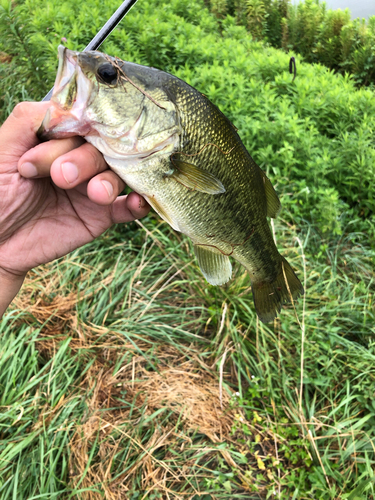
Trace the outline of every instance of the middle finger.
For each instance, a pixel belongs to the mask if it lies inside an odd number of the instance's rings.
[[[63,189],[70,189],[90,179],[96,175],[108,169],[108,166],[100,152],[88,143],[86,143],[81,146],[57,158],[52,164],[50,174],[54,183],[59,187]]]

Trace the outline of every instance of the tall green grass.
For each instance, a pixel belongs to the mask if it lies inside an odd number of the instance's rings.
[[[54,264],[33,272],[23,292],[2,322],[1,398],[2,412],[0,498],[9,498],[10,492],[18,498],[38,498],[40,494],[99,498],[121,487],[125,498],[167,498],[165,491],[174,491],[170,498],[178,498],[178,492],[205,493],[208,498],[261,498],[275,491],[279,498],[346,498],[372,476],[374,415],[372,392],[375,374],[374,353],[373,272],[364,247],[361,252],[344,250],[348,242],[342,240],[340,257],[327,251],[324,262],[317,264],[309,252],[311,227],[303,228],[298,235],[282,221],[275,226],[279,246],[302,277],[306,260],[306,304],[296,303],[297,315],[304,324],[304,341],[292,307],[283,310],[278,321],[268,327],[258,323],[253,308],[248,276],[237,266],[234,280],[221,289],[207,285],[197,269],[188,240],[177,236],[165,225],[148,216],[142,223],[146,230],[113,229],[97,241]],[[178,386],[168,370],[178,370],[184,380],[208,381],[216,407],[213,423],[225,418],[223,434],[216,443],[211,422],[199,421],[206,434],[186,416],[189,412],[177,394],[185,394],[182,380]],[[162,468],[166,475],[157,487],[147,476],[146,471]],[[372,498],[372,482],[366,484],[361,498]],[[167,436],[166,445],[154,450],[155,442]],[[220,383],[223,387],[224,417],[220,409]],[[19,481],[29,469],[34,464],[31,479]],[[205,406],[195,388],[191,395],[199,398],[195,404]],[[146,493],[153,486],[159,497]],[[99,470],[102,463],[108,468],[107,475]],[[361,269],[362,281],[358,284],[357,269]],[[150,383],[160,374],[159,383]]]

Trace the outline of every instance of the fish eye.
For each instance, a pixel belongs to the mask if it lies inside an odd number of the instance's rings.
[[[117,81],[118,75],[116,68],[110,63],[104,63],[98,68],[97,73],[100,79],[103,83],[111,84],[115,81]]]

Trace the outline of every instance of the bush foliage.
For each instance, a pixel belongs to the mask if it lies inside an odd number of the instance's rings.
[[[113,55],[174,73],[206,94],[233,122],[250,153],[262,168],[267,171],[280,193],[284,193],[283,205],[293,220],[308,219],[323,234],[342,234],[349,221],[356,220],[356,228],[374,234],[375,199],[372,187],[375,179],[375,146],[373,132],[375,128],[375,97],[369,89],[355,90],[354,83],[348,76],[336,75],[322,66],[305,64],[297,58],[298,75],[294,82],[288,71],[289,56],[252,40],[244,28],[236,25],[234,18],[229,16],[220,22],[220,35],[218,35],[219,22],[206,10],[185,0],[174,0],[168,7],[156,11],[148,2],[142,2],[126,21],[126,28],[118,27],[102,49]],[[111,2],[106,2],[99,14],[98,0],[79,7],[70,0],[62,3],[55,0],[49,0],[47,9],[35,0],[27,0],[15,7],[7,0],[2,0],[1,29],[3,33],[0,48],[11,60],[0,65],[2,75],[0,96],[4,118],[18,99],[40,99],[52,85],[55,76],[57,46],[63,41],[68,48],[82,50],[112,11]]]
[[[367,23],[365,19],[357,19],[351,20],[349,9],[343,10],[339,9],[335,10],[327,9],[326,2],[319,0],[309,0],[301,1],[296,5],[291,4],[290,0],[210,0],[211,11],[216,14],[219,19],[228,13],[236,17],[237,22],[245,26],[255,39],[267,41],[273,47],[282,48],[286,51],[294,51],[301,55],[307,62],[323,64],[341,74],[350,73],[358,86],[375,85],[375,16],[370,17]]]

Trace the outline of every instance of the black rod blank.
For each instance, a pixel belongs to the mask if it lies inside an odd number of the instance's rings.
[[[101,45],[114,29],[130,10],[137,0],[125,0],[121,5],[91,41],[84,50],[84,52],[88,51],[95,50]]]
[[[105,40],[130,10],[137,1],[138,0],[125,0],[111,17],[84,49],[84,52],[93,50],[97,50],[99,47]],[[53,87],[49,92],[43,99],[43,101],[49,101],[53,91]]]

